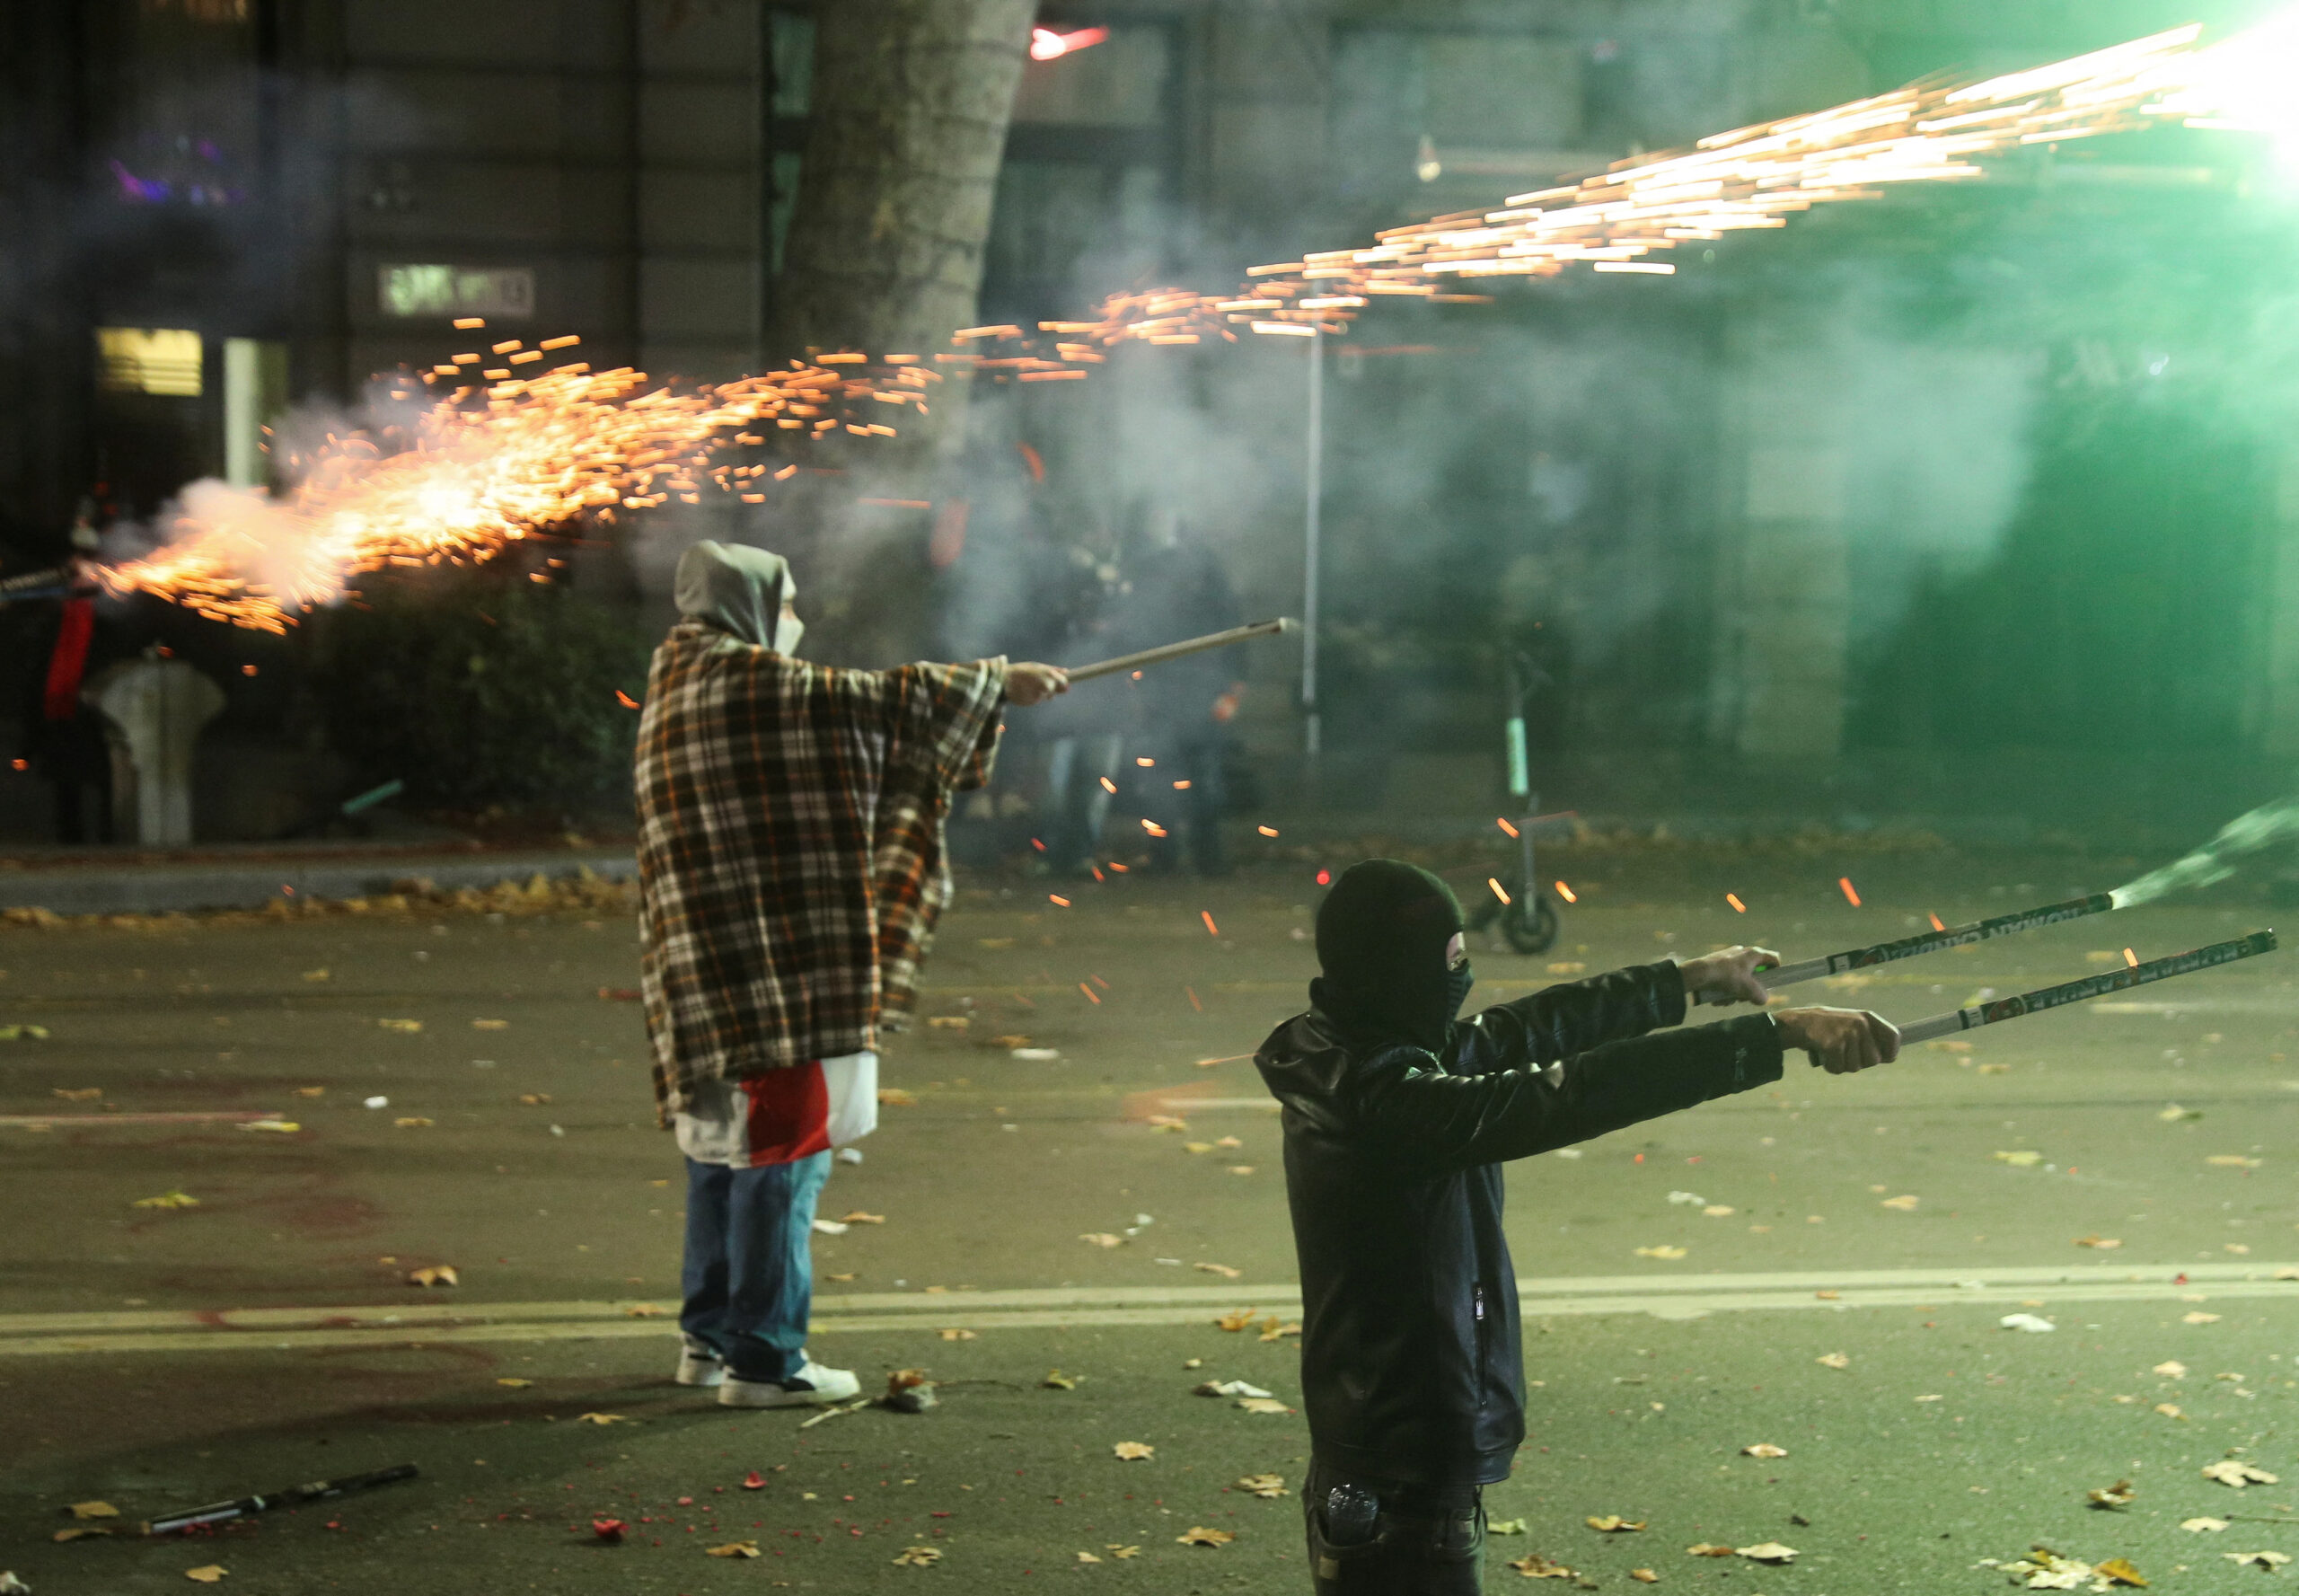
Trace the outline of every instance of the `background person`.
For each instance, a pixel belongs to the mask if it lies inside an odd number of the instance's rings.
[[[1505,1478],[1525,1432],[1517,1284],[1502,1226],[1502,1161],[1542,1152],[1779,1079],[1784,1048],[1801,1047],[1835,1073],[1863,1069],[1898,1055],[1898,1033],[1875,1015],[1828,1009],[1794,1009],[1651,1036],[1684,1019],[1688,996],[1706,992],[1761,1004],[1767,997],[1753,971],[1777,955],[1744,947],[1562,984],[1455,1022],[1472,981],[1458,901],[1442,879],[1407,863],[1375,859],[1343,872],[1318,910],[1312,1009],[1274,1030],[1255,1061],[1283,1109],[1284,1162],[1304,1299],[1301,1389],[1313,1442],[1305,1505],[1311,1570],[1319,1596],[1451,1596],[1480,1590],[1484,1485]]]
[[[875,1125],[877,1042],[909,1005],[937,916],[950,895],[943,830],[951,792],[984,784],[996,754],[1002,703],[1034,704],[1068,689],[1057,668],[991,660],[868,672],[812,666],[794,657],[803,630],[788,563],[763,550],[700,542],[682,557],[674,585],[681,617],[654,656],[636,757],[644,997],[660,1120],[675,1130],[689,1172],[679,1383],[716,1387],[725,1406],[767,1407],[837,1401],[858,1391],[855,1375],[814,1363],[804,1348],[811,1301],[811,1226],[833,1146]]]

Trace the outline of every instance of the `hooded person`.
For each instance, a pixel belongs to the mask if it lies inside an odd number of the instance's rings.
[[[841,1400],[859,1389],[853,1373],[816,1365],[805,1352],[811,1290],[810,1233],[832,1151],[873,1128],[880,1032],[899,1028],[949,888],[943,832],[951,793],[986,782],[997,751],[1003,704],[1034,704],[1068,687],[1055,668],[997,659],[859,672],[802,661],[795,583],[786,560],[759,549],[702,541],[682,556],[674,582],[680,618],[655,654],[639,728],[636,770],[644,1001],[659,1121],[674,1131],[689,1172],[679,1383],[713,1387],[727,1406],[781,1406]]]
[[[1802,1047],[1834,1072],[1866,1067],[1896,1055],[1897,1034],[1872,1015],[1819,1009],[1782,1010],[1652,1036],[1682,1021],[1689,994],[1765,1002],[1756,971],[1779,960],[1769,950],[1738,948],[1564,983],[1459,1019],[1472,981],[1458,902],[1440,877],[1401,860],[1369,860],[1339,877],[1317,912],[1312,1008],[1273,1031],[1255,1062],[1282,1107],[1286,1178],[1303,1293],[1302,1393],[1313,1448],[1304,1499],[1311,1573],[1319,1595],[1450,1596],[1480,1589],[1484,1485],[1506,1477],[1525,1430],[1517,1283],[1502,1224],[1502,1164],[1780,1079],[1784,1047]]]

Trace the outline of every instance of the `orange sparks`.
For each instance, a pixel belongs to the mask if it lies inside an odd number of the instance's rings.
[[[455,330],[463,331],[480,329],[485,326],[485,319],[478,317],[456,318],[451,324]]]
[[[1568,904],[1577,904],[1577,896],[1566,883],[1557,880],[1554,885],[1559,895]]]
[[[1203,1012],[1203,1006],[1192,986],[1185,985],[1185,990],[1194,1010],[1200,1012]]]
[[[1049,901],[1057,906],[1067,908],[1071,906],[1070,900],[1057,895],[1048,894]]]
[[[1106,776],[1097,778],[1099,783],[1106,792],[1114,795],[1116,791],[1116,788],[1113,780]]]
[[[1519,829],[1505,817],[1496,818],[1496,824],[1506,835],[1513,840],[1520,836]]]
[[[1220,934],[1218,928],[1209,910],[1201,910],[1201,918],[1209,932],[1209,934],[1218,938]]]
[[[621,689],[616,689],[614,695],[617,701],[624,708],[635,710],[640,709],[640,703]]]
[[[1040,852],[1046,852],[1046,846],[1041,839],[1032,838],[1029,842],[1035,850]]]
[[[1728,892],[1725,895],[1726,901],[1736,913],[1743,913],[1747,912],[1745,904],[1734,894]]]
[[[1142,768],[1154,768],[1155,759],[1148,756],[1136,756],[1135,763],[1137,766]]]
[[[1102,1000],[1086,982],[1081,981],[1077,983],[1079,990],[1091,1003],[1099,1006]]]
[[[1854,886],[1847,877],[1839,878],[1838,885],[1843,894],[1852,906],[1860,907],[1862,901]]]
[[[1255,826],[1257,833],[1264,837],[1275,838],[1280,835],[1279,829],[1264,824]]]
[[[1146,833],[1155,838],[1164,838],[1168,834],[1167,829],[1145,818],[1141,823]]]
[[[1190,790],[1192,783],[1188,779],[1173,781],[1172,785],[1173,790],[1181,791]]]
[[[1089,864],[1089,869],[1094,878],[1097,883],[1105,880],[1104,873],[1099,865]]]
[[[1944,932],[1947,929],[1935,913],[1926,914],[1932,928],[1936,932]]]
[[[1123,863],[1113,860],[1109,864],[1108,868],[1113,871],[1118,873],[1129,873],[1129,867]]]
[[[1488,886],[1499,901],[1505,905],[1513,903],[1511,895],[1496,877],[1488,877]]]
[[[1110,983],[1097,974],[1092,974],[1088,977],[1095,984],[1105,992],[1110,990]]]
[[[2136,967],[2139,962],[2131,948],[2127,947],[2122,950],[2127,966]]]

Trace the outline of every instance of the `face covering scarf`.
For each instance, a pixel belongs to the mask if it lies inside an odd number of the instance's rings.
[[[693,544],[681,557],[674,578],[674,598],[682,615],[704,622],[744,642],[794,657],[805,630],[803,623],[782,612],[795,598],[795,585],[788,562],[777,554],[744,545],[727,545],[707,540]]]
[[[1317,913],[1316,945],[1323,973],[1310,989],[1316,1006],[1369,1042],[1404,1042],[1434,1052],[1441,1049],[1475,977],[1465,955],[1452,952],[1464,924],[1460,906],[1449,886],[1431,872],[1401,861],[1372,859],[1352,866],[1338,878]]]

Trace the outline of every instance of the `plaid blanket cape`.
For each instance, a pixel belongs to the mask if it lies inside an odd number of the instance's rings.
[[[817,1059],[877,1048],[880,1027],[898,1029],[951,884],[943,851],[948,794],[986,782],[996,754],[1005,660],[864,672],[824,667],[751,646],[699,622],[682,622],[656,652],[639,729],[636,766],[644,992],[659,1120],[667,1126],[702,1078],[742,1079]]]

